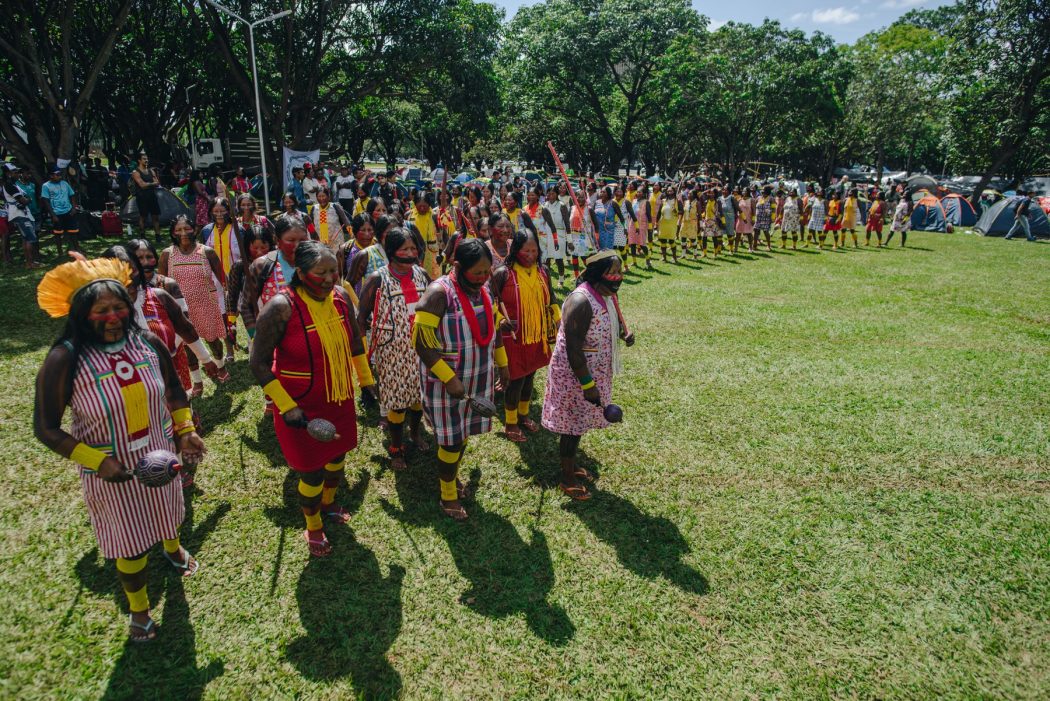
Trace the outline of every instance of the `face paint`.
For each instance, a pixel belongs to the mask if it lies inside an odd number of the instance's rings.
[[[332,287],[330,283],[329,275],[316,275],[307,271],[302,277],[304,286],[310,294],[316,297],[322,298],[326,297],[331,291]]]
[[[278,248],[286,260],[290,262],[294,262],[295,250],[297,248],[299,241],[288,241],[281,239],[278,243]]]
[[[129,318],[129,310],[125,309],[113,310],[103,313],[88,313],[88,319],[94,323],[104,323],[121,322]]]
[[[468,271],[464,273],[466,281],[475,286],[479,287],[485,284],[489,279],[491,275],[491,269],[481,272],[476,272]]]
[[[415,257],[408,257],[396,255],[393,260],[397,263],[404,265],[415,265],[419,260]]]

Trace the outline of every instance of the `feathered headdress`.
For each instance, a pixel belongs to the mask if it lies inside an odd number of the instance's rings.
[[[131,281],[131,270],[127,263],[117,259],[101,258],[90,260],[79,260],[61,265],[48,272],[39,283],[37,291],[38,306],[53,318],[60,318],[69,314],[73,297],[86,286],[100,280],[112,280],[126,287]]]

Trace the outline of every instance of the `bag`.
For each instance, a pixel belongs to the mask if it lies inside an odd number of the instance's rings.
[[[101,213],[101,227],[103,236],[109,236],[120,237],[122,234],[122,225],[119,214],[115,211],[108,210]]]

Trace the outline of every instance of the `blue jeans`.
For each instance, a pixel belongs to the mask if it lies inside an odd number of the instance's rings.
[[[1005,237],[1007,240],[1011,239],[1018,228],[1022,229],[1025,235],[1028,240],[1035,240],[1031,233],[1029,220],[1027,215],[1016,217],[1014,222],[1011,228]]]

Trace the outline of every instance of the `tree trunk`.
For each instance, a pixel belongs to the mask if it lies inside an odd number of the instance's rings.
[[[1001,150],[996,158],[990,166],[983,173],[980,180],[971,196],[970,201],[975,210],[979,212],[979,206],[981,195],[992,179],[995,175],[1010,158],[1016,153],[1018,146],[1014,145]]]

